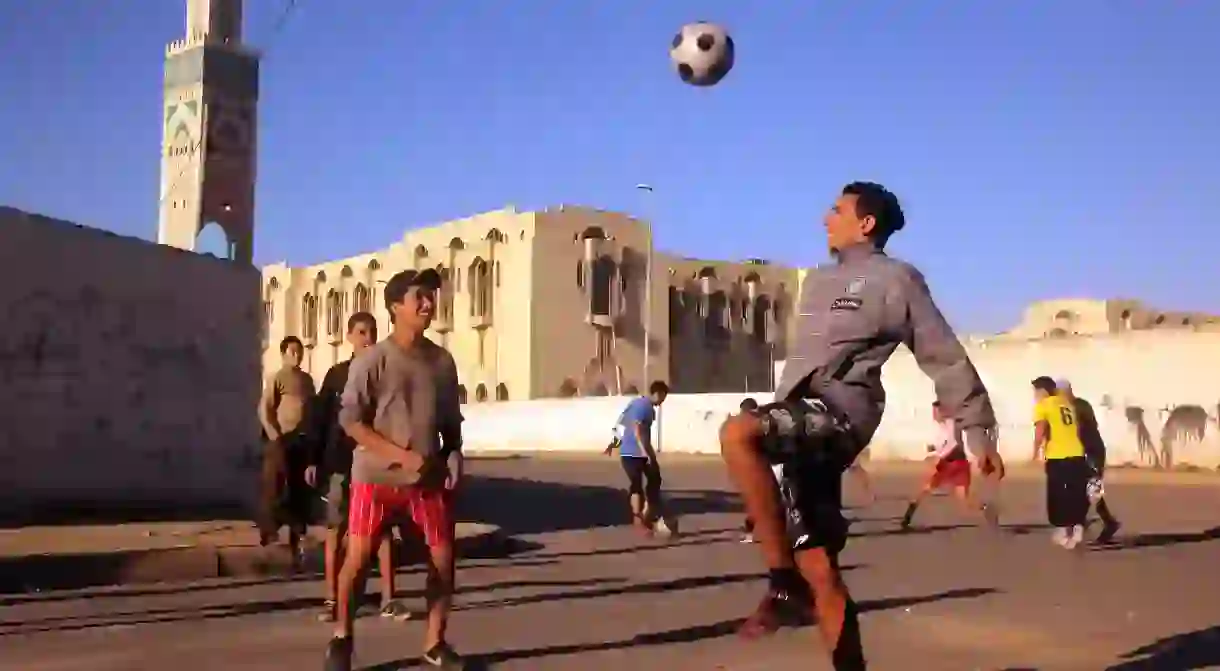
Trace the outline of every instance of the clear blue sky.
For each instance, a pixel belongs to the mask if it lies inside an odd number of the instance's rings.
[[[1024,303],[1052,296],[1135,297],[1169,309],[1220,310],[1219,216],[1220,168],[1220,2],[1117,0],[741,2],[729,1],[302,0],[281,32],[272,28],[289,0],[247,0],[246,38],[267,51],[263,72],[256,261],[302,264],[385,247],[407,229],[513,204],[523,209],[568,202],[638,212],[637,182],[651,182],[659,247],[686,255],[722,258],[760,257],[809,266],[826,259],[820,215],[846,180],[884,181],[904,199],[910,224],[890,250],[922,267],[951,321],[970,331],[1000,330],[1015,322]],[[183,34],[185,0],[9,0],[0,4],[0,202],[148,239],[156,231],[163,45]],[[670,71],[666,53],[670,37],[682,22],[706,18],[729,25],[738,45],[738,66],[721,86],[706,91],[684,87]]]

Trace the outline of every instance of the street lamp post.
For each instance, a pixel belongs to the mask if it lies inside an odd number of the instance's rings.
[[[641,194],[642,214],[645,223],[648,240],[647,244],[645,278],[645,292],[643,326],[643,359],[641,389],[647,389],[651,382],[650,376],[651,340],[651,327],[653,308],[653,294],[652,279],[654,250],[653,237],[653,226],[650,216],[648,204],[649,197],[654,191],[653,187],[647,184],[642,183],[636,185],[636,190]]]
[[[647,244],[645,279],[645,293],[643,327],[643,352],[642,379],[640,385],[641,392],[646,394],[651,384],[650,374],[651,342],[653,303],[653,294],[652,279],[654,258],[653,225],[649,200],[654,191],[651,185],[641,183],[636,185],[636,190],[640,195],[642,215],[646,226]],[[656,452],[662,452],[662,414],[659,407],[655,426]]]

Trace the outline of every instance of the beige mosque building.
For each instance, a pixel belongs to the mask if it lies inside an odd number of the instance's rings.
[[[511,207],[408,232],[381,251],[300,268],[276,263],[262,269],[264,370],[279,366],[278,341],[292,334],[302,339],[308,349],[304,366],[319,382],[328,367],[352,354],[344,339],[347,318],[356,311],[370,311],[388,328],[380,285],[399,269],[435,268],[445,280],[431,337],[454,353],[468,402],[633,393],[662,378],[679,392],[738,392],[771,390],[775,362],[784,359],[802,272],[759,260],[731,261],[696,260],[653,251],[650,225],[629,215],[577,206],[562,205],[527,213]],[[242,42],[242,0],[187,0],[186,36],[166,46],[159,243],[192,250],[204,226],[217,225],[228,239],[228,257],[241,264],[253,262],[259,53]],[[1029,306],[1020,325],[997,338],[1036,339],[1147,329],[1217,328],[1219,322],[1210,315],[1159,311],[1132,301],[1060,300]]]
[[[678,391],[762,391],[771,389],[773,362],[784,357],[789,310],[799,280],[798,271],[760,261],[735,262],[686,259],[661,253],[652,253],[651,302],[649,296],[650,227],[627,214],[563,205],[529,213],[508,208],[405,233],[403,238],[378,252],[297,269],[279,263],[263,268],[267,367],[276,365],[278,340],[290,334],[300,337],[307,347],[306,369],[319,378],[329,366],[351,355],[344,338],[347,318],[356,311],[371,311],[385,329],[389,324],[380,287],[395,271],[435,268],[444,280],[431,337],[454,353],[466,399],[477,402],[585,395],[627,394],[641,391],[653,379],[665,379]]]

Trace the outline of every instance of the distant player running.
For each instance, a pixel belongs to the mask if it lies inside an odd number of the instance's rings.
[[[923,487],[909,504],[901,523],[902,529],[909,529],[919,506],[927,496],[939,490],[948,489],[959,502],[970,512],[981,511],[988,523],[994,526],[997,522],[992,511],[976,502],[971,495],[971,464],[967,456],[960,425],[954,418],[944,416],[939,400],[932,405],[933,418],[937,426],[937,442],[929,447],[929,455],[934,461],[934,467]]]

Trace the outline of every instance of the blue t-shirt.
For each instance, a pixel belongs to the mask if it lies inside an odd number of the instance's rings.
[[[627,458],[646,458],[647,454],[636,439],[635,426],[639,425],[639,430],[646,440],[650,438],[651,426],[655,418],[655,409],[650,399],[645,397],[637,397],[630,402],[620,416],[618,422],[624,429],[624,433],[620,447],[620,456]]]

